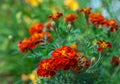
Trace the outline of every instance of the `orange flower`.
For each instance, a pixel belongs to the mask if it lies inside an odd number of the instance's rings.
[[[43,31],[44,25],[40,23],[36,23],[38,24],[34,24],[29,30],[30,34],[39,33],[41,33]]]
[[[68,46],[63,46],[60,48],[58,48],[52,52],[52,57],[59,57],[59,56],[63,57],[67,57],[72,59],[72,58],[76,57],[76,51],[71,48]]]
[[[38,73],[39,76],[47,77],[54,76],[56,73],[57,72],[62,69],[65,70],[74,70],[79,72],[80,71],[80,67],[78,67],[78,62],[77,58],[76,60],[77,56],[74,50],[73,50],[68,46],[64,46],[61,48],[57,48],[54,52],[53,50],[52,57],[41,61],[39,64],[39,68],[37,73]]]
[[[80,10],[80,12],[84,12],[84,13],[89,15],[91,12],[92,8],[84,8]]]
[[[108,20],[104,22],[104,26],[109,27],[110,27],[110,31],[112,32],[117,31],[119,26],[118,25],[117,21],[112,19],[110,20]]]
[[[19,42],[18,45],[19,48],[22,53],[26,53],[31,49],[35,48],[35,45],[32,43],[33,42],[28,39],[24,39],[24,40]]]
[[[89,14],[89,21],[90,21],[95,25],[100,25],[104,23],[104,16],[100,14],[96,13],[93,13]]]
[[[112,59],[111,63],[115,66],[117,67],[120,63],[120,61],[119,57],[114,56]]]
[[[108,48],[112,48],[112,46],[110,42],[109,42],[100,41],[96,43],[99,45],[98,52],[99,50],[99,52],[103,50],[104,49]]]
[[[75,14],[68,14],[65,18],[65,22],[73,22],[79,17]]]
[[[53,70],[52,71],[53,66],[52,68],[51,65],[54,60],[53,58],[47,58],[49,59],[42,60],[39,64],[39,69],[37,71],[38,76],[49,77],[53,76],[57,73]]]
[[[48,41],[49,43],[52,39],[51,34],[48,32],[42,32],[40,33],[36,33],[32,35],[30,39],[33,43],[33,44],[38,45],[43,45],[46,38],[47,43]]]
[[[63,17],[63,13],[62,13],[56,12],[58,13],[55,13],[47,17],[53,20],[58,20],[62,15]]]

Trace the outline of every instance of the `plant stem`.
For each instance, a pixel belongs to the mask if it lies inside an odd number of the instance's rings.
[[[120,66],[116,67],[114,72],[112,76],[112,77],[116,77],[115,76],[119,70],[120,68],[118,67]]]
[[[99,52],[99,56],[97,61],[89,68],[86,72],[93,68],[93,67],[97,65],[101,58],[102,57],[101,52]]]

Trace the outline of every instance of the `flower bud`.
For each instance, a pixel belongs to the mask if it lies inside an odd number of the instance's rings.
[[[70,23],[67,25],[68,31],[70,31],[72,26]]]
[[[11,36],[10,34],[8,37],[9,40],[12,40],[13,38],[12,34]]]

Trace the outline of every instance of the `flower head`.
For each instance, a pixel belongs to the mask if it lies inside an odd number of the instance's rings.
[[[112,64],[117,67],[120,63],[120,61],[119,57],[114,56],[111,61]]]
[[[96,43],[99,45],[98,52],[99,50],[99,52],[103,50],[104,49],[108,48],[112,48],[112,46],[110,42],[109,42],[100,41]]]
[[[110,19],[112,20],[107,20],[104,22],[104,26],[109,27],[110,27],[110,31],[112,32],[117,31],[119,26],[116,20]]]
[[[80,67],[78,66],[78,62],[77,58],[76,60],[77,56],[74,50],[73,50],[68,46],[64,46],[61,48],[57,48],[54,52],[53,50],[52,57],[41,61],[39,64],[38,75],[41,76],[45,77],[54,76],[58,71],[62,69],[65,70],[74,70],[78,72],[80,71]]]
[[[79,17],[75,14],[68,14],[65,18],[65,22],[73,22]]]
[[[100,25],[104,23],[104,16],[98,13],[90,13],[89,16],[89,21],[90,21],[95,25]]]
[[[58,13],[55,13],[47,17],[53,20],[58,20],[62,15],[63,17],[63,13],[62,13],[56,12]]]
[[[91,12],[92,8],[84,8],[80,10],[80,12],[84,12],[84,13],[89,15]]]
[[[31,35],[37,33],[41,33],[43,31],[44,25],[40,23],[36,23],[38,24],[34,24],[29,30],[29,31]]]
[[[52,69],[51,65],[54,60],[55,59],[49,58],[48,59],[42,60],[39,64],[39,69],[37,71],[38,76],[49,77],[53,76],[57,73]]]
[[[37,33],[33,34],[30,38],[31,42],[36,45],[43,45],[45,40],[47,41],[45,42],[49,42],[52,41],[52,37],[50,33],[48,32],[40,32],[42,33]]]
[[[63,57],[67,57],[72,59],[73,58],[76,56],[76,51],[71,48],[68,46],[63,46],[60,48],[58,48],[52,52],[52,56],[55,57],[61,57],[59,56]]]
[[[21,41],[18,43],[18,46],[20,50],[22,53],[26,53],[31,49],[35,48],[35,46],[32,42],[32,41],[29,40],[31,39],[25,39]]]

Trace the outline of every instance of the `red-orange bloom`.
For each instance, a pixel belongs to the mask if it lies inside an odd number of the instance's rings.
[[[112,48],[112,46],[110,42],[109,42],[100,41],[96,43],[99,45],[98,51],[102,51],[104,49],[108,48]]]
[[[26,53],[31,49],[35,48],[35,45],[28,39],[24,39],[24,40],[19,42],[18,45],[19,48],[22,53]]]
[[[100,14],[96,13],[93,13],[89,14],[89,21],[90,21],[95,25],[100,25],[104,23],[104,16]]]
[[[44,25],[40,23],[36,23],[38,24],[34,24],[29,30],[30,34],[39,33],[41,33],[43,31]]]
[[[37,73],[39,76],[48,77],[54,76],[56,73],[54,70],[53,66],[54,67],[53,65],[51,68],[52,62],[55,60],[52,58],[47,58],[49,59],[42,60],[39,64],[39,68],[37,72]]]
[[[68,14],[65,18],[65,22],[73,22],[79,17],[75,14]]]
[[[61,57],[59,56],[63,57],[67,57],[72,59],[72,58],[76,57],[76,51],[71,48],[72,47],[66,46],[62,46],[61,48],[57,48],[57,49],[53,51],[52,56],[53,57]]]
[[[120,61],[119,57],[114,56],[112,59],[111,63],[115,66],[117,67],[120,63]]]
[[[59,48],[55,50],[52,54],[52,58],[50,58],[43,60],[39,63],[38,75],[41,76],[45,77],[54,76],[58,71],[62,69],[65,70],[74,70],[78,72],[80,71],[80,67],[78,65],[78,59],[76,59],[77,57],[76,52],[73,50],[68,46],[64,46],[61,48]]]
[[[55,13],[47,17],[53,20],[58,20],[62,15],[63,17],[63,13],[62,13],[56,12],[58,13]]]
[[[80,10],[80,12],[84,12],[86,14],[90,14],[92,9],[93,8],[84,8]]]
[[[36,33],[32,35],[30,39],[33,43],[33,44],[38,45],[43,45],[46,39],[46,42],[48,42],[52,40],[52,37],[50,33],[48,32],[42,32],[40,33]]]
[[[111,19],[113,20],[108,20],[104,22],[104,26],[109,27],[110,27],[110,31],[113,32],[118,30],[119,26],[117,22],[118,21]]]

